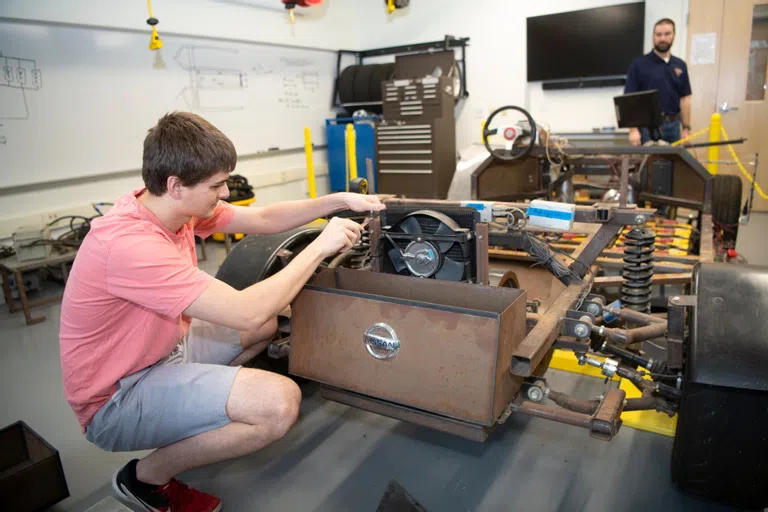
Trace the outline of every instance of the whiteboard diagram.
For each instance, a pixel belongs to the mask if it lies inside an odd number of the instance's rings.
[[[287,73],[283,76],[283,95],[278,99],[278,103],[289,109],[303,109],[310,108],[310,102],[306,101],[305,97],[316,93],[320,86],[320,75],[318,71],[314,66],[313,61],[303,58],[290,58],[282,57],[281,64],[287,69],[295,69],[295,72]]]
[[[4,56],[0,51],[0,67],[2,67],[2,74],[0,78],[0,119],[13,120],[27,120],[29,116],[29,110],[25,91],[36,91],[42,88],[42,72],[37,67],[35,60],[24,58]]]
[[[32,22],[0,21],[0,189],[139,170],[143,145],[147,130],[169,111],[192,111],[202,116],[231,139],[241,157],[304,147],[304,127],[311,127],[314,144],[325,144],[325,120],[334,115],[331,106],[337,59],[337,52],[242,41],[170,35],[164,35],[165,69],[154,68],[156,54],[148,51],[145,31],[128,31]]]
[[[274,69],[267,68],[267,67],[260,63],[256,63],[256,64],[252,66],[252,74],[259,76],[271,75],[275,73]]]
[[[228,61],[233,65],[238,55],[237,50],[191,45],[183,45],[176,54],[175,59],[180,66],[189,73],[189,84],[177,95],[183,98],[189,109],[199,111],[231,111],[244,110],[246,103],[247,74],[239,69],[235,65],[227,66]]]

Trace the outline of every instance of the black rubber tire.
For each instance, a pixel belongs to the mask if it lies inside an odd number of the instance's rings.
[[[462,92],[461,85],[463,79],[461,71],[457,63],[451,70],[449,74],[450,77],[454,78],[453,95],[456,102],[460,101]]]
[[[298,228],[287,232],[273,235],[247,236],[235,245],[218,270],[216,278],[228,284],[238,290],[242,290],[273,275],[284,267],[276,256],[279,249],[289,249],[296,253],[306,247],[322,230],[318,228]],[[265,351],[244,366],[272,372],[290,377],[300,385],[304,384],[305,380],[288,375],[288,358],[278,359],[270,358]]]
[[[378,65],[360,65],[356,71],[354,85],[354,101],[358,103],[367,103],[372,101],[370,94],[370,87],[372,76]]]
[[[284,233],[272,235],[247,236],[238,243],[227,256],[216,274],[216,278],[238,290],[242,290],[271,276],[282,268],[275,254],[281,249],[289,249],[295,251],[301,249],[318,236],[322,229],[310,228],[298,228]]]
[[[768,507],[768,488],[764,477],[768,472],[768,439],[765,433],[765,427],[768,423],[768,394],[749,390],[709,386],[687,382],[684,386],[672,456],[671,479],[681,490],[704,499],[749,509],[763,509]]]
[[[394,74],[394,64],[378,64],[375,68],[371,77],[369,95],[372,101],[382,101],[382,83],[391,79]]]
[[[340,103],[351,103],[355,102],[355,79],[358,66],[352,65],[344,69],[341,73],[338,79],[338,90]]]
[[[723,232],[723,237],[726,244],[732,247],[735,245],[741,208],[742,186],[742,182],[740,177],[732,175],[714,175],[712,195],[712,213],[713,221],[722,226],[728,227]]]

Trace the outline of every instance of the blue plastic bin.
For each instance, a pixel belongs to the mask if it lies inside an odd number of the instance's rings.
[[[378,190],[377,177],[377,165],[375,153],[375,125],[376,117],[335,118],[326,120],[328,164],[329,168],[330,190],[334,192],[345,191],[347,187],[346,180],[346,161],[345,132],[347,124],[353,123],[356,135],[358,177],[367,177],[367,170],[366,159],[371,159],[373,166],[373,182],[369,184],[369,192],[374,192]]]

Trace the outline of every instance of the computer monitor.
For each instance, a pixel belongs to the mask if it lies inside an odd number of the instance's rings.
[[[644,91],[626,94],[614,97],[614,103],[616,111],[617,120],[619,128],[647,128],[649,129],[652,140],[657,141],[661,138],[660,128],[662,121],[661,109],[659,105],[658,94],[658,90],[654,90]]]

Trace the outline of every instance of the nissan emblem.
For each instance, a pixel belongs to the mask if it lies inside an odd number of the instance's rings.
[[[364,334],[364,344],[369,353],[374,357],[378,359],[389,359],[395,357],[399,351],[400,347],[400,342],[393,328],[384,323],[376,323],[368,328]]]

